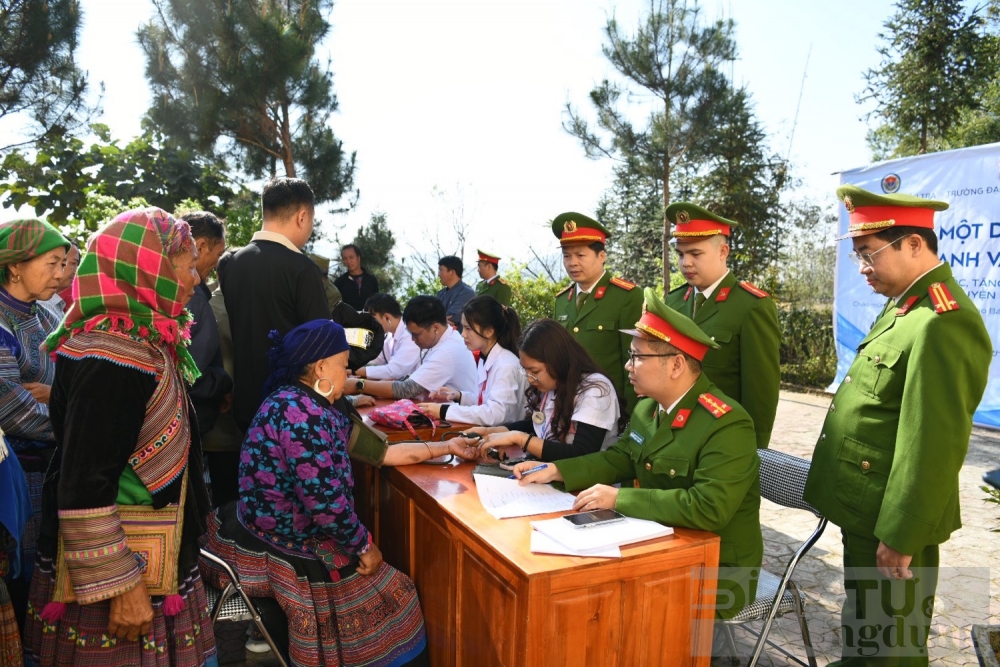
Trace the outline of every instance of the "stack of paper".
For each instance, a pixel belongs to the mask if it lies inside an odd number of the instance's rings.
[[[532,522],[531,551],[538,553],[553,553],[569,555],[607,557],[620,557],[620,551],[617,547],[673,534],[673,528],[664,526],[656,522],[628,517],[623,521],[588,527],[579,528],[562,518]]]
[[[533,484],[521,486],[518,481],[486,475],[474,474],[477,491],[484,508],[495,518],[500,519],[564,511],[572,509],[575,498],[570,494],[556,490],[551,485]]]

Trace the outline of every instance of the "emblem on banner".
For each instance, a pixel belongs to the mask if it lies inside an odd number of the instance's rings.
[[[901,186],[901,180],[897,173],[891,173],[884,176],[881,181],[881,188],[885,194],[893,194],[898,192]]]

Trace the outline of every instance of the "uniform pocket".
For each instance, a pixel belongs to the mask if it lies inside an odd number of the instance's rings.
[[[733,330],[727,329],[719,329],[707,327],[703,329],[705,334],[711,337],[716,342],[722,345],[727,344],[731,342],[735,333]]]
[[[892,463],[892,453],[875,447],[849,437],[845,437],[838,454],[838,473],[835,493],[837,500],[847,507],[854,509],[861,516],[877,517],[887,485],[888,478]]]
[[[671,482],[687,479],[692,467],[690,460],[686,458],[676,457],[658,457],[652,460],[651,472],[655,475],[665,478],[669,487],[677,486]]]
[[[589,332],[609,332],[617,334],[618,332],[618,328],[615,320],[597,320],[586,324],[585,330]]]
[[[902,350],[877,341],[870,344],[858,353],[858,361],[844,382],[856,382],[859,391],[870,397],[876,398],[886,392],[887,388],[893,385],[896,378],[900,376],[903,370],[903,366],[900,362],[903,355]]]

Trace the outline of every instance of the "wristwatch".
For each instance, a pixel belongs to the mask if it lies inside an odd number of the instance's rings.
[[[358,379],[356,382],[356,389],[359,393],[364,391],[365,385],[365,380],[363,379]]]

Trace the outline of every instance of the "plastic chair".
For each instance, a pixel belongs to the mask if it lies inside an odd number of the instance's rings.
[[[726,635],[735,665],[739,662],[732,632],[733,625],[740,625],[757,639],[748,667],[754,667],[762,655],[765,643],[773,647],[798,664],[818,667],[803,610],[805,596],[791,578],[802,557],[817,543],[828,522],[817,510],[803,500],[803,493],[811,463],[807,460],[769,449],[760,449],[758,453],[760,460],[760,484],[762,497],[781,506],[810,512],[819,519],[816,528],[789,559],[781,578],[761,568],[755,599],[733,618],[719,621]],[[807,655],[808,664],[768,639],[775,618],[791,612],[796,615]],[[759,634],[750,629],[746,624],[763,620],[764,624]]]
[[[252,621],[265,640],[274,655],[282,667],[289,667],[263,623],[260,614],[248,595],[243,589],[238,577],[233,569],[223,560],[214,554],[204,549],[200,549],[200,557],[208,560],[222,568],[231,581],[221,592],[203,581],[213,625],[219,620],[230,621]]]

